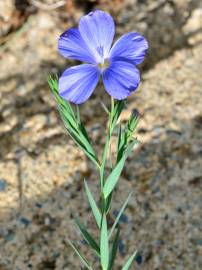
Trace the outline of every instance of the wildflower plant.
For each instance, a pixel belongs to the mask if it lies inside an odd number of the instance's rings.
[[[49,77],[49,84],[57,103],[59,112],[65,126],[67,132],[79,147],[83,150],[86,155],[94,164],[99,172],[100,184],[100,194],[99,198],[94,198],[87,181],[84,180],[85,191],[99,232],[99,239],[95,239],[86,227],[81,223],[79,219],[75,220],[77,226],[84,239],[98,257],[100,261],[101,270],[110,270],[115,269],[115,260],[118,248],[118,244],[120,235],[119,220],[125,209],[132,194],[130,193],[123,204],[111,228],[109,228],[107,220],[112,200],[112,196],[117,185],[126,160],[131,153],[134,147],[138,142],[134,136],[134,132],[138,122],[139,116],[137,112],[133,111],[130,117],[125,125],[121,125],[118,121],[126,103],[126,99],[131,93],[137,89],[140,81],[140,75],[136,65],[140,64],[144,59],[148,46],[146,39],[137,32],[132,32],[124,35],[112,45],[115,32],[114,22],[111,16],[103,11],[98,10],[88,14],[80,19],[78,28],[72,28],[64,32],[60,37],[58,43],[58,50],[64,57],[81,61],[86,63],[66,69],[60,78],[54,77]],[[99,81],[101,76],[105,89],[111,97],[111,108],[108,110],[107,106],[104,106],[108,116],[108,123],[105,144],[101,158],[99,158],[94,149],[80,115],[79,104],[83,103],[90,97]],[[85,268],[91,270],[95,269],[89,260],[87,260],[69,239],[69,244],[80,258]],[[115,159],[110,150],[111,138],[115,129],[118,130]],[[136,255],[136,251],[129,257],[121,269],[126,270],[130,268]],[[109,159],[110,171],[107,176],[106,169],[106,165]]]

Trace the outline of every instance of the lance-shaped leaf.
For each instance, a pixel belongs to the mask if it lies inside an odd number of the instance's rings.
[[[113,170],[108,177],[106,181],[103,189],[103,193],[105,198],[106,199],[113,190],[115,187],[119,179],[121,173],[123,169],[125,162],[127,158],[131,152],[135,143],[137,143],[134,141],[128,145],[128,147],[120,161],[117,164]]]
[[[137,110],[133,110],[129,119],[127,123],[125,128],[123,130],[120,126],[119,130],[117,144],[117,162],[119,162],[122,157],[127,146],[131,141],[135,140],[133,137],[134,132],[137,126],[139,119],[139,114]],[[138,143],[138,140],[136,140],[136,143]]]
[[[134,261],[135,257],[136,257],[137,251],[135,251],[129,258],[126,263],[123,267],[122,270],[129,270],[131,266],[133,261]]]
[[[135,108],[132,112],[130,117],[127,123],[127,135],[128,139],[130,139],[137,126],[139,119],[139,113]]]
[[[110,259],[109,263],[108,270],[112,270],[113,268],[114,263],[118,248],[118,244],[120,232],[120,229],[118,228],[113,242],[112,247],[111,253],[110,255]]]
[[[91,248],[95,250],[98,256],[100,255],[100,249],[98,245],[91,235],[90,234],[86,229],[84,225],[83,226],[77,218],[75,221],[79,229],[85,240],[91,247]]]
[[[113,232],[117,225],[120,219],[120,218],[122,215],[129,201],[132,194],[132,191],[128,196],[122,207],[119,212],[111,229],[109,235],[109,239],[110,239],[113,233]]]
[[[115,101],[114,107],[111,113],[111,128],[110,132],[111,134],[113,130],[116,125],[120,115],[124,107],[125,103],[125,101],[123,100],[117,101],[119,100]]]
[[[123,157],[123,153],[124,153],[126,146],[127,148],[127,143],[125,133],[125,129],[124,131],[120,125],[118,136],[117,143],[117,156],[116,163],[118,163],[121,159]]]
[[[98,208],[96,203],[90,190],[86,181],[84,179],[84,183],[86,192],[89,202],[90,205],[96,221],[99,228],[101,227],[101,222],[102,218],[99,208]]]
[[[90,264],[89,264],[87,260],[80,252],[70,240],[67,240],[69,244],[81,260],[85,267],[90,270],[94,270],[93,269]]]
[[[109,260],[109,248],[108,237],[108,233],[106,217],[105,212],[103,215],[101,230],[100,243],[100,253],[102,269],[105,270],[109,269],[108,268]]]
[[[73,109],[72,108],[69,102],[67,102],[62,98],[59,96],[58,91],[58,85],[57,78],[53,79],[51,76],[48,81],[49,85],[51,89],[55,99],[57,103],[59,112],[63,112],[62,115],[66,115],[68,116],[68,120],[72,128],[73,129],[77,130],[77,125],[76,120]]]
[[[97,165],[100,165],[97,163],[99,163],[94,151],[92,148],[91,144],[89,143],[89,139],[86,135],[86,131],[85,133],[83,132],[82,134],[83,129],[81,129],[81,125],[77,125],[77,129],[73,128],[72,129],[72,125],[69,120],[69,116],[66,116],[66,114],[64,112],[59,109],[61,117],[63,121],[67,131],[80,148],[84,151],[89,158]]]
[[[99,168],[99,161],[93,149],[86,131],[84,126],[80,120],[80,116],[79,118],[77,112],[77,118],[73,110],[70,103],[65,100],[59,95],[58,88],[58,80],[59,79],[50,77],[48,81],[50,87],[57,103],[59,112],[62,120],[68,133],[77,144],[86,154]]]
[[[112,197],[113,197],[113,191],[112,191],[107,198],[105,204],[105,212],[108,213],[110,209]]]

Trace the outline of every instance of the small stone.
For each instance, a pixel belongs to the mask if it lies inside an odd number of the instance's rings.
[[[193,242],[197,245],[202,246],[202,239],[194,239],[194,241]]]
[[[6,241],[12,241],[15,237],[15,235],[13,231],[12,230],[8,230],[5,236]]]
[[[142,255],[141,254],[137,254],[135,259],[138,265],[141,265],[143,261]]]
[[[7,186],[7,181],[4,179],[0,179],[0,192],[6,191],[5,190]]]
[[[37,202],[36,204],[35,204],[37,208],[42,208],[42,204]]]
[[[128,217],[124,214],[122,214],[119,219],[119,224],[121,222],[127,224],[128,222]],[[119,211],[115,210],[114,209],[113,214],[116,218],[117,217],[119,213]]]
[[[30,220],[26,219],[28,218],[22,217],[21,216],[20,221],[23,225],[28,226],[30,224]]]
[[[125,246],[124,242],[120,239],[118,245],[119,251],[122,256],[124,256],[126,253]]]

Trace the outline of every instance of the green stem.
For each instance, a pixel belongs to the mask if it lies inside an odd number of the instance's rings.
[[[103,190],[104,182],[104,173],[106,161],[109,148],[110,144],[110,140],[112,135],[113,130],[112,129],[112,119],[114,111],[114,100],[115,99],[111,98],[111,109],[109,121],[107,134],[105,143],[104,150],[102,155],[102,159],[100,169],[99,171],[100,175],[100,183],[101,191]]]
[[[103,190],[105,179],[105,167],[108,153],[110,146],[110,142],[113,130],[112,123],[113,116],[114,112],[114,100],[115,99],[111,98],[111,111],[109,115],[109,120],[107,134],[104,148],[101,161],[101,165],[99,169],[100,180],[101,196],[101,205],[102,219],[105,214],[107,217],[107,202],[103,195]],[[108,269],[104,269],[102,266],[102,270],[106,270]],[[100,233],[101,235],[101,230]]]

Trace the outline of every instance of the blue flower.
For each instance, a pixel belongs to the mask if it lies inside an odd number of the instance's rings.
[[[115,27],[114,22],[111,16],[103,11],[98,10],[81,17],[78,28],[72,28],[64,32],[59,38],[58,47],[59,51],[64,57],[81,61],[86,63],[66,69],[59,80],[59,93],[63,98],[76,104],[80,104],[84,102],[90,97],[99,81],[101,75],[106,91],[115,99],[122,100],[129,96],[132,92],[136,90],[140,81],[140,76],[139,71],[135,66],[143,61],[148,45],[146,39],[137,32],[132,32],[124,35],[111,47],[115,32]]]

